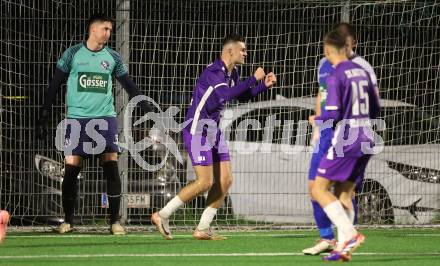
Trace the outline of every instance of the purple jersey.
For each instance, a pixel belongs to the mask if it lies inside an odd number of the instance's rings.
[[[323,112],[321,116],[317,117],[316,120],[324,120],[333,119],[337,122],[342,122],[336,126],[332,141],[332,146],[329,152],[328,156],[332,157],[332,149],[335,149],[338,157],[346,156],[353,157],[362,157],[361,144],[367,142],[372,142],[371,130],[364,130],[371,127],[370,118],[376,118],[380,111],[379,98],[369,75],[367,71],[357,64],[348,60],[338,64],[332,74],[326,79],[328,91],[325,108],[326,112]],[[342,154],[337,151],[344,151]]]
[[[191,104],[187,111],[186,120],[192,119],[192,123],[189,124],[187,128],[192,135],[196,134],[200,120],[209,120],[213,122],[218,126],[220,118],[220,113],[223,109],[226,102],[234,99],[247,100],[255,96],[259,93],[267,89],[262,81],[257,86],[255,76],[252,76],[242,82],[240,80],[238,71],[235,67],[229,74],[223,60],[217,59],[204,70],[197,81],[193,94]]]

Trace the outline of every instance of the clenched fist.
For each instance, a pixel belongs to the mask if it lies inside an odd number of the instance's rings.
[[[265,86],[269,88],[273,86],[276,82],[277,80],[275,74],[272,72],[271,72],[267,74],[264,81],[265,82]]]
[[[263,69],[264,68],[258,67],[256,71],[254,72],[254,76],[258,82],[259,81],[262,80],[265,76],[266,75]]]

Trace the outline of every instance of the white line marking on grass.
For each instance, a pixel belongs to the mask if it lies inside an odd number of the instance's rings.
[[[440,237],[440,234],[436,233],[432,234],[426,233],[427,234],[423,233],[412,233],[408,234],[401,234],[404,236],[416,236],[431,237]]]
[[[51,259],[74,258],[96,258],[129,257],[252,257],[254,256],[258,257],[285,256],[306,256],[302,253],[207,253],[203,254],[173,253],[168,254],[164,253],[153,253],[151,254],[70,254],[48,255],[29,255],[7,256],[0,256],[0,260],[7,259]],[[370,253],[356,253],[352,255],[357,256],[378,256],[376,255],[385,256],[440,256],[440,253],[380,253]]]
[[[48,233],[48,234],[43,233],[40,235],[8,235],[7,238],[10,239],[16,239],[25,238],[34,239],[39,238],[43,239],[48,238],[102,238],[117,237],[121,237],[108,234],[67,234],[60,235],[52,234]],[[258,234],[253,233],[245,234],[247,233],[233,234],[230,233],[226,234],[220,234],[229,238],[242,237],[256,238],[271,237],[281,237],[311,237],[314,235],[312,234]],[[141,234],[129,234],[122,237],[136,238],[162,238],[162,236],[158,234],[151,232]],[[431,234],[429,233],[412,233],[408,234],[401,234],[402,237],[406,236],[413,237],[440,237],[440,234],[436,233]],[[194,238],[190,233],[187,234],[181,234],[173,235],[177,238]]]
[[[7,238],[43,238],[41,239],[48,238],[100,238],[117,237],[146,238],[164,238],[160,235],[155,233],[137,234],[130,234],[122,236],[116,236],[108,234],[80,234],[58,235],[50,235],[52,234],[45,235],[44,233],[40,235],[8,235]],[[299,237],[312,236],[314,235],[302,234],[220,234],[223,236],[235,238],[233,237]],[[192,234],[188,233],[189,234],[179,234],[173,236],[179,238],[193,238]]]

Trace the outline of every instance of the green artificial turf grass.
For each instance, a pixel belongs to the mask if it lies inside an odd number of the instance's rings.
[[[0,265],[107,265],[209,265],[291,265],[297,263],[301,265],[322,265],[321,256],[305,256],[301,254],[302,249],[311,246],[317,238],[317,234],[314,230],[307,231],[294,230],[286,231],[221,232],[229,238],[224,241],[197,241],[192,239],[191,232],[185,233],[175,233],[175,240],[168,241],[163,239],[156,233],[130,233],[125,236],[112,236],[104,233],[100,234],[89,234],[73,233],[65,235],[59,235],[55,233],[9,233],[7,239],[0,247]],[[362,265],[433,265],[438,265],[440,258],[440,229],[375,229],[373,230],[362,230],[366,237],[366,243],[359,248],[353,256],[351,264]]]

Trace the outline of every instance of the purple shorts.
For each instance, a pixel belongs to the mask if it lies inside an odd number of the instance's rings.
[[[366,167],[371,155],[364,155],[361,157],[335,157],[329,160],[326,154],[322,159],[317,170],[317,175],[325,178],[332,181],[341,182],[349,181],[353,182],[357,184],[361,184],[363,180]]]
[[[199,165],[206,166],[211,165],[215,162],[230,161],[230,159],[228,147],[223,135],[219,129],[210,134],[205,133],[192,135],[188,130],[184,129],[182,134],[185,148],[187,151],[191,160],[193,166],[197,166]]]
[[[121,148],[116,144],[118,141],[118,132],[117,119],[114,117],[104,117],[102,118],[96,118],[92,119],[88,118],[84,118],[78,119],[68,118],[66,124],[64,142],[64,152],[65,156],[70,155],[78,155],[83,157],[87,157],[104,153],[119,153]]]

